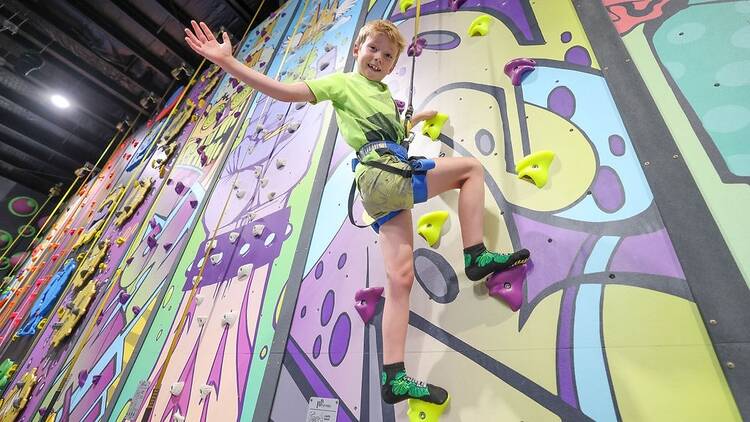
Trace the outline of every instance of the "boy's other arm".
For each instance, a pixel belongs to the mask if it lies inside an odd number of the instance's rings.
[[[278,100],[286,102],[314,102],[316,98],[305,83],[300,82],[288,84],[277,81],[262,74],[246,66],[235,58],[232,54],[232,48],[226,31],[222,36],[223,42],[219,42],[204,22],[198,23],[191,21],[193,31],[187,28],[185,30],[186,35],[185,40],[194,51],[223,68],[226,72],[255,89]]]

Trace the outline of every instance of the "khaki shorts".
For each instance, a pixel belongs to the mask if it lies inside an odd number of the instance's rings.
[[[359,164],[363,169],[357,172],[357,184],[365,211],[376,220],[393,211],[414,208],[414,197],[412,179],[401,176],[381,169]],[[373,160],[383,164],[407,170],[412,168],[407,164],[401,161],[395,155],[385,154]]]

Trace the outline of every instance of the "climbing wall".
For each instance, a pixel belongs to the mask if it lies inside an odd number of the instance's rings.
[[[744,223],[744,210],[750,205],[750,145],[744,141],[750,130],[750,63],[747,59],[747,51],[750,46],[750,1],[711,2],[701,1],[662,1],[655,2],[645,13],[629,8],[627,4],[635,2],[604,1],[626,46],[678,145],[680,154],[685,160],[745,279],[750,281],[750,245],[745,239],[750,238],[750,227]]]
[[[485,243],[494,250],[531,249],[532,261],[501,276],[493,289],[465,278],[455,191],[414,207],[415,269],[405,364],[412,375],[446,387],[452,399],[442,421],[509,420],[698,420],[740,421],[747,411],[748,384],[741,356],[747,345],[747,230],[739,213],[747,202],[748,153],[739,139],[747,133],[746,23],[750,1],[604,0],[597,2],[509,0],[452,2],[441,0],[422,3],[419,35],[426,43],[416,62],[414,105],[417,110],[435,109],[449,117],[431,138],[417,125],[412,155],[475,157],[485,166]],[[331,104],[282,103],[261,95],[207,63],[191,85],[172,94],[175,104],[119,144],[100,172],[71,197],[9,285],[13,301],[0,302],[0,390],[0,421],[96,421],[179,420],[304,421],[325,414],[338,421],[407,421],[407,403],[389,407],[380,401],[382,298],[374,297],[367,323],[354,308],[361,289],[386,286],[378,236],[348,223],[347,204],[353,154],[336,129]],[[248,33],[235,52],[245,64],[273,78],[292,83],[354,68],[350,50],[358,29],[369,19],[391,19],[409,40],[414,36],[415,7],[389,0],[300,0],[289,2]],[[516,175],[524,157],[544,151],[555,152],[542,188]],[[407,101],[412,60],[404,54],[387,82],[396,100]],[[435,245],[418,235],[421,217],[436,210],[447,214]],[[504,65],[517,58],[530,58],[533,70],[511,77]],[[517,311],[492,295],[521,286]],[[366,219],[357,199],[354,218]],[[708,243],[712,260],[702,255]]]
[[[507,282],[525,281],[522,306],[516,314],[489,294],[485,285],[472,283],[463,276],[456,192],[447,193],[413,209],[415,229],[420,216],[435,210],[449,211],[449,225],[436,248],[418,236],[415,241],[415,282],[411,300],[410,328],[406,349],[406,364],[412,374],[448,388],[453,400],[443,420],[740,420],[739,413],[720,367],[659,208],[613,94],[573,4],[566,2],[467,2],[455,13],[447,1],[423,3],[419,35],[426,40],[425,52],[416,60],[415,109],[436,109],[450,116],[437,143],[418,135],[412,150],[413,155],[471,156],[480,159],[486,170],[485,242],[500,250],[525,247],[532,251],[532,263],[507,275]],[[352,153],[338,138],[295,305],[285,300],[281,315],[292,318],[271,415],[274,421],[303,420],[314,397],[338,399],[337,420],[406,420],[406,404],[383,406],[379,398],[380,314],[366,325],[355,311],[353,298],[359,289],[384,285],[385,277],[376,234],[352,227],[345,216]],[[555,151],[547,185],[540,189],[515,175],[515,166],[523,156],[542,150]],[[414,9],[398,10],[397,5],[374,2],[366,19],[391,18],[408,38],[413,35]],[[396,99],[407,100],[410,60],[404,55],[387,81]],[[516,87],[503,72],[503,65],[518,56],[536,59],[535,69]],[[483,37],[467,37],[467,28],[483,13],[491,16],[489,33]],[[274,388],[275,375],[262,388]],[[355,216],[363,211],[355,204]]]

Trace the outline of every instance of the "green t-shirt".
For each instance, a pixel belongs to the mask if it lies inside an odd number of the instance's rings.
[[[335,110],[338,125],[343,137],[352,148],[358,150],[367,142],[386,140],[400,142],[404,137],[404,128],[399,116],[392,96],[386,84],[368,79],[355,71],[347,73],[334,73],[318,79],[305,81],[316,98],[315,103],[326,100],[331,100]]]

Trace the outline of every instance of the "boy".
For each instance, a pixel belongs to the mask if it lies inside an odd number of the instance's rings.
[[[475,282],[494,272],[506,270],[527,260],[530,254],[525,248],[509,255],[487,251],[482,240],[484,203],[484,170],[478,159],[462,157],[435,158],[433,168],[427,172],[412,167],[400,142],[405,138],[405,132],[388,87],[380,81],[394,70],[398,58],[406,46],[404,38],[390,21],[380,20],[367,23],[358,34],[353,51],[356,61],[355,72],[337,73],[319,79],[288,84],[279,82],[249,68],[234,58],[227,34],[223,33],[223,43],[219,43],[204,23],[191,22],[193,31],[186,28],[186,41],[193,50],[220,66],[227,72],[259,91],[280,101],[315,103],[330,99],[335,109],[338,126],[346,142],[358,152],[359,162],[355,175],[365,210],[376,220],[373,227],[379,235],[387,278],[387,286],[382,328],[384,369],[381,375],[381,394],[385,403],[394,404],[411,397],[441,405],[448,400],[448,393],[442,388],[416,380],[406,375],[403,361],[409,313],[409,297],[414,278],[413,261],[413,234],[411,209],[413,205],[452,189],[460,189],[458,207],[467,276]],[[434,110],[414,114],[410,122],[414,125],[435,115]]]

